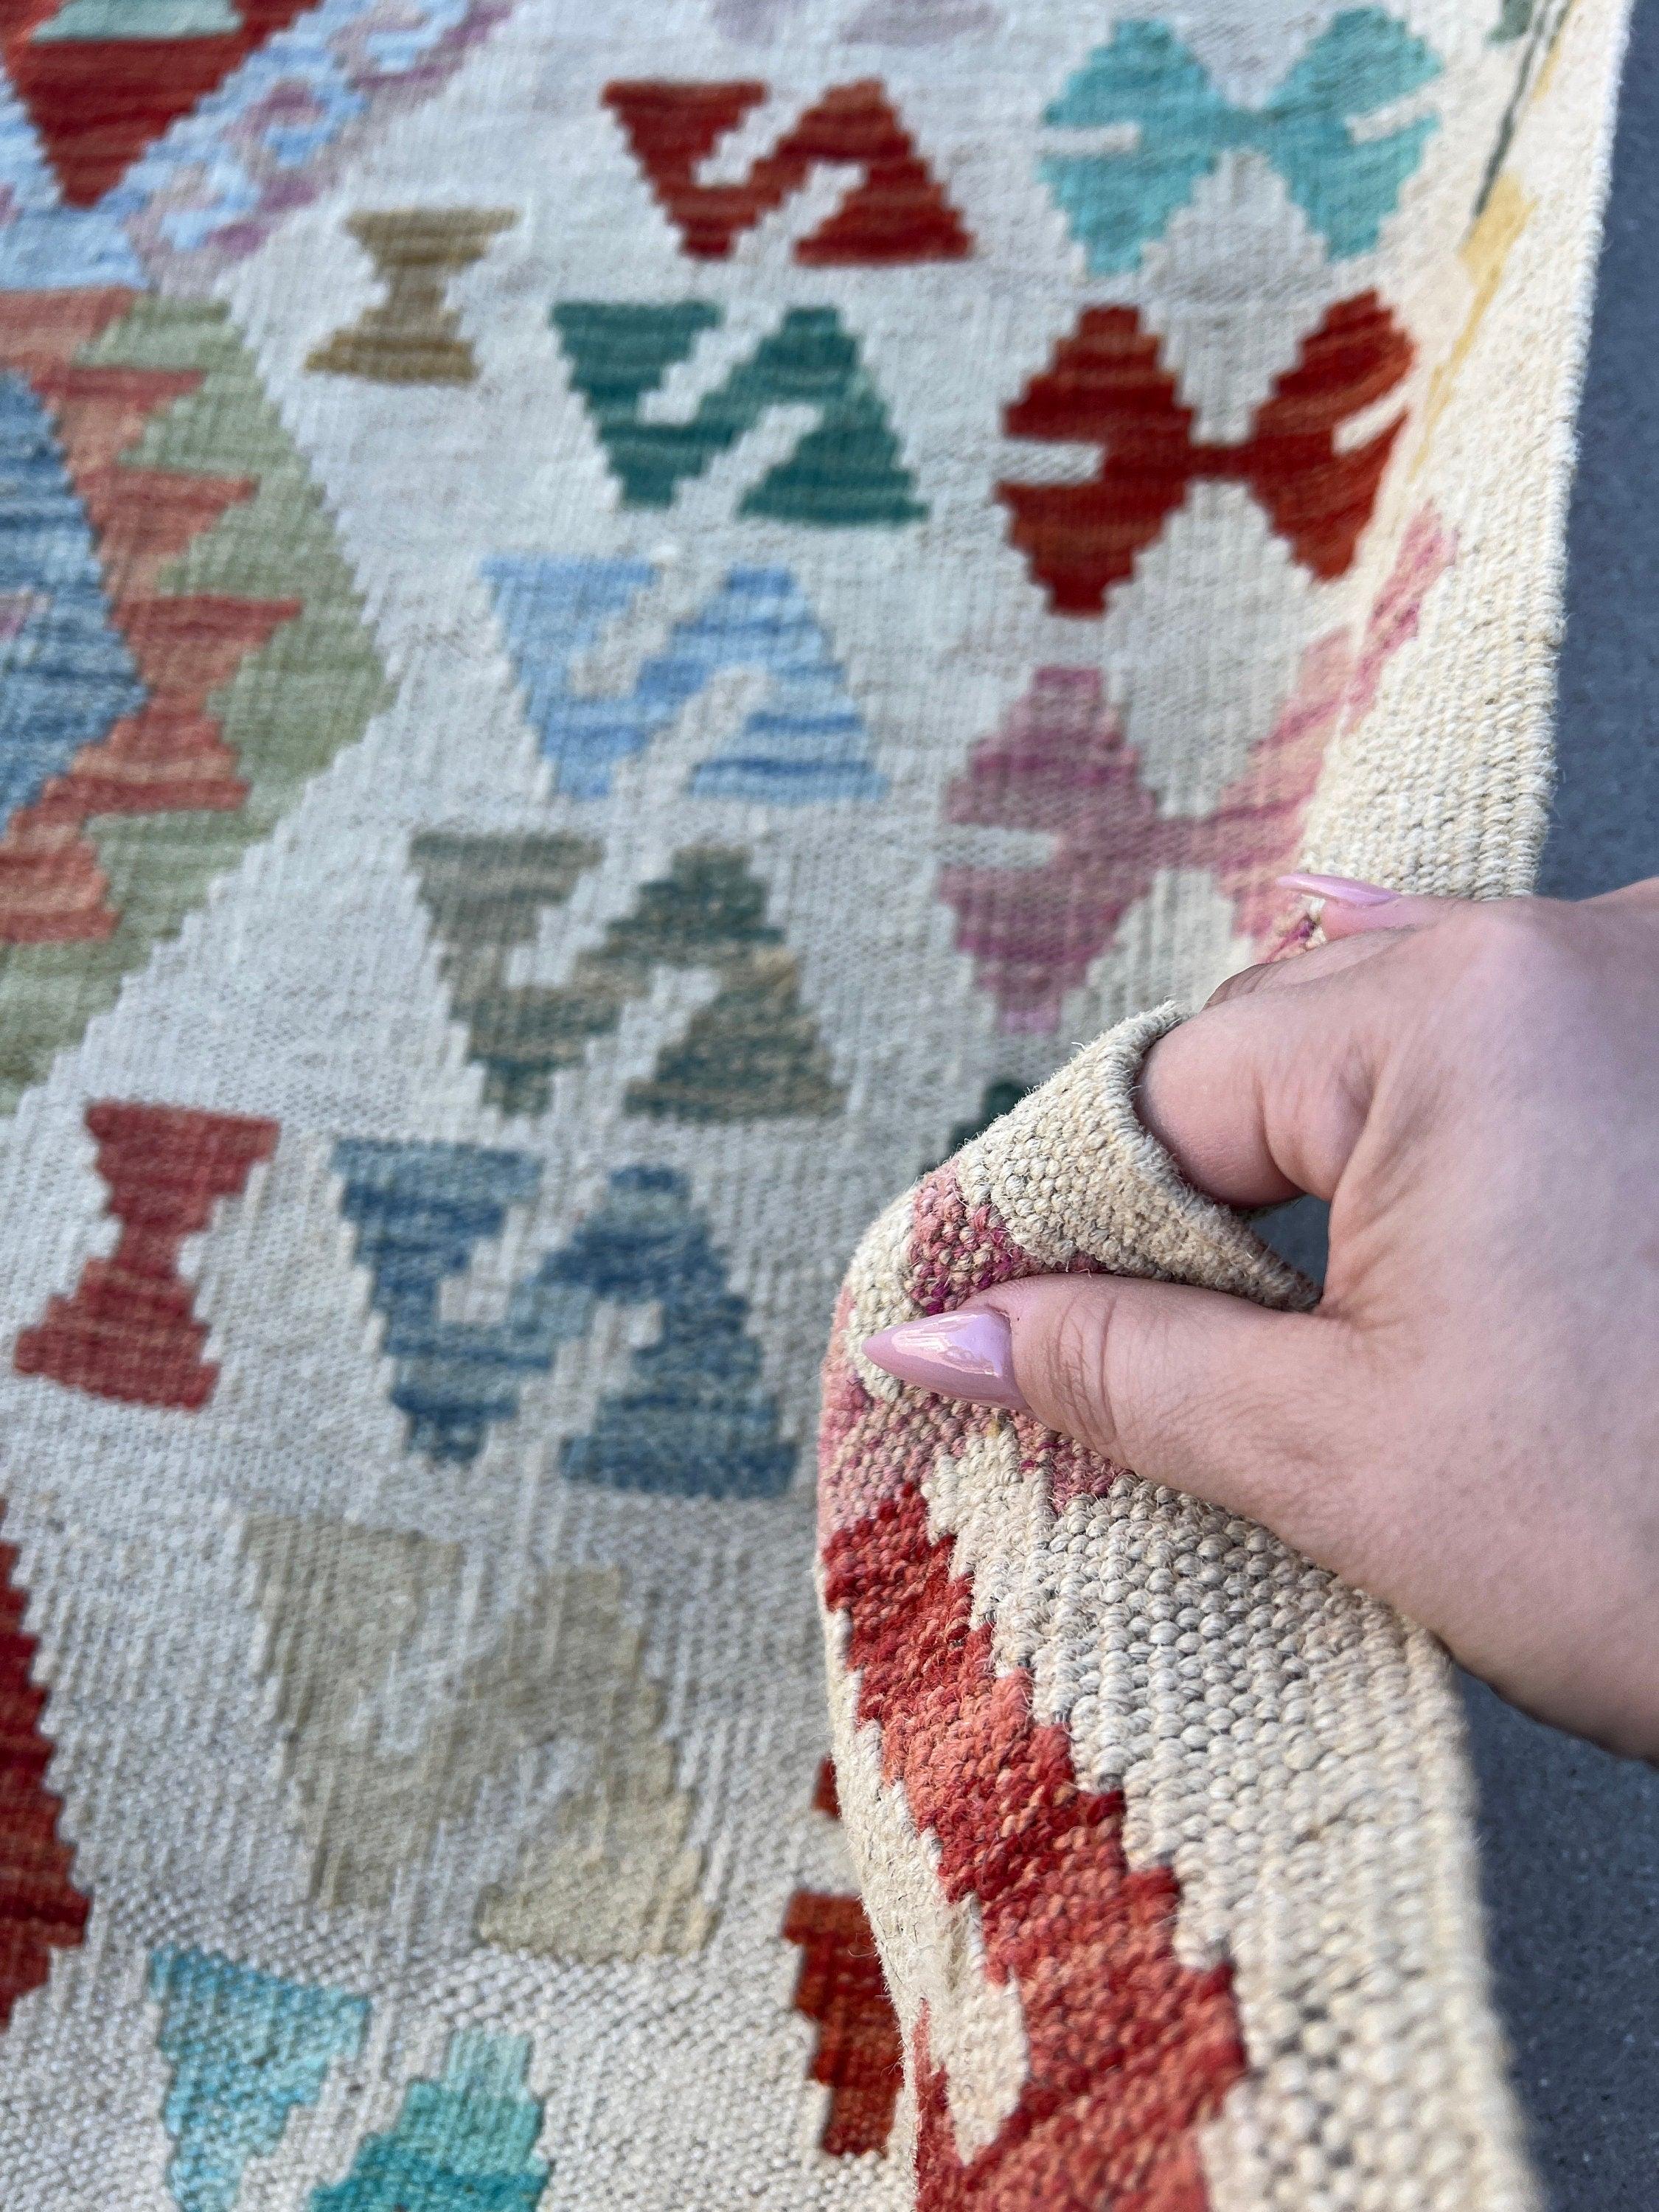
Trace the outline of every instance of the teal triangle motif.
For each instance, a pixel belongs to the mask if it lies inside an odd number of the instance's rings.
[[[35,31],[32,44],[61,41],[167,40],[235,33],[242,28],[241,20],[228,0],[67,0],[67,4]]]
[[[529,2038],[467,2030],[452,2033],[441,2079],[410,2082],[393,2128],[364,2140],[344,2180],[313,2190],[309,2212],[533,2212],[548,2183],[550,2168],[533,2154],[542,2122],[541,2106],[524,2086],[530,2047]]]
[[[1346,8],[1327,24],[1260,107],[1237,106],[1223,95],[1173,28],[1164,21],[1123,17],[1044,112],[1051,129],[1132,134],[1132,143],[1105,150],[1044,155],[1037,164],[1094,276],[1128,270],[1228,153],[1246,148],[1276,167],[1288,193],[1337,259],[1374,250],[1438,123],[1433,114],[1417,115],[1379,131],[1373,121],[1440,75],[1441,63],[1425,42],[1381,7]]]
[[[805,407],[818,417],[790,453],[744,494],[737,510],[741,514],[824,527],[895,526],[924,517],[882,398],[863,364],[858,343],[832,307],[791,308],[780,324],[683,422],[645,422],[642,404],[723,316],[713,304],[692,300],[665,305],[562,301],[551,313],[571,373],[622,489],[625,507],[670,507],[684,482],[699,476],[776,407]]]
[[[239,1964],[219,1954],[167,1947],[151,1954],[149,1991],[162,2010],[158,2046],[173,2069],[162,2122],[176,2146],[166,2177],[179,2212],[233,2212],[248,2160],[276,2150],[295,2106],[314,2106],[332,2064],[357,2055],[371,2011],[368,2000],[331,1988],[299,1984]]]

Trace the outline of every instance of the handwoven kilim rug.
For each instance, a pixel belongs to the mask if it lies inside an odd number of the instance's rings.
[[[0,2197],[9,2212],[1495,2212],[1529,2202],[1480,1957],[1462,1754],[1443,1661],[1425,1638],[1272,1544],[1000,1419],[954,1416],[859,1364],[860,1334],[1015,1270],[1091,1261],[1297,1296],[1243,1227],[1184,1193],[1134,1122],[1128,1086],[1160,1006],[1307,932],[1271,884],[1297,858],[1421,889],[1492,894],[1528,883],[1542,828],[1571,424],[1624,17],[1609,0],[4,0],[0,9]],[[930,1169],[862,1248],[830,1354],[820,1563],[836,1767],[811,1584],[817,1374],[840,1279],[871,1218]]]

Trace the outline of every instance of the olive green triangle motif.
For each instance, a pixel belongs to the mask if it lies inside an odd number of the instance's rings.
[[[651,1077],[629,1085],[623,1104],[629,1114],[702,1122],[837,1115],[844,1103],[815,1018],[802,1003],[797,963],[779,928],[767,921],[767,891],[740,849],[694,847],[676,854],[665,877],[644,885],[631,912],[610,924],[599,945],[578,956],[563,985],[509,981],[509,965],[534,945],[544,911],[568,904],[580,879],[601,857],[592,842],[567,834],[489,835],[441,831],[417,836],[410,849],[422,899],[431,918],[454,1015],[466,1025],[469,1058],[484,1069],[484,1097],[507,1113],[535,1115],[546,1111],[556,1073],[580,1065],[590,1043],[615,1031],[626,1006],[647,995],[658,969],[713,972],[717,991],[660,1053]]]
[[[234,769],[224,796],[210,805],[160,792],[152,805],[93,809],[83,827],[110,928],[0,943],[0,1115],[8,1114],[94,1018],[113,1006],[125,981],[295,805],[309,781],[358,739],[391,694],[321,493],[287,433],[223,305],[109,292],[93,296],[92,334],[57,371],[82,378],[78,394],[118,389],[123,374],[157,373],[178,378],[179,395],[87,472],[95,499],[120,508],[129,535],[100,544],[106,583],[119,581],[120,565],[161,617],[178,624],[193,599],[197,631],[208,636],[237,601],[283,608],[284,618],[200,702]],[[144,498],[170,487],[187,507],[191,484],[217,502],[215,519],[145,578],[146,564],[164,550],[170,506]],[[59,295],[68,318],[87,295]]]

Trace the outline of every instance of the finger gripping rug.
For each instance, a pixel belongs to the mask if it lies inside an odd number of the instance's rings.
[[[1625,15],[1616,0],[1389,0],[1386,5],[1019,0],[10,0],[0,20],[0,2197],[20,2212],[1497,2212],[1533,2203],[1482,1965],[1463,1753],[1443,1657],[1426,1638],[1274,1544],[1017,1421],[907,1393],[860,1359],[866,1334],[1034,1268],[1155,1272],[1283,1304],[1308,1295],[1240,1223],[1190,1194],[1134,1120],[1132,1085],[1148,1042],[1227,971],[1308,935],[1273,879],[1297,860],[1422,890],[1495,895],[1529,883],[1543,823],[1571,437]]]

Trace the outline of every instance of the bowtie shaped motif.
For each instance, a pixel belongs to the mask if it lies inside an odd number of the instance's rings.
[[[1157,21],[1125,21],[1079,70],[1044,114],[1048,125],[1094,131],[1135,128],[1136,141],[1126,149],[1046,156],[1038,167],[1096,275],[1128,269],[1230,150],[1249,149],[1273,165],[1290,196],[1337,259],[1373,249],[1437,123],[1433,116],[1414,118],[1391,130],[1358,137],[1352,125],[1419,89],[1439,73],[1441,64],[1427,45],[1380,9],[1345,10],[1315,40],[1260,109],[1236,106],[1215,88],[1206,72],[1170,28]]]
[[[112,1251],[88,1258],[74,1291],[52,1297],[40,1320],[18,1334],[12,1356],[15,1372],[108,1398],[190,1413],[198,1412],[214,1392],[220,1368],[202,1357],[210,1330],[195,1311],[195,1285],[181,1271],[184,1242],[210,1228],[220,1204],[242,1195],[256,1165],[270,1158],[280,1133],[276,1123],[264,1119],[136,1102],[100,1101],[86,1108],[85,1125],[96,1143],[98,1170],[108,1189],[106,1211],[119,1226]]]
[[[1412,343],[1373,291],[1331,306],[1256,412],[1249,438],[1234,445],[1194,441],[1192,410],[1178,402],[1175,378],[1161,366],[1158,337],[1141,330],[1138,312],[1128,307],[1091,307],[1003,418],[1010,436],[1101,446],[1099,471],[1085,483],[999,483],[996,495],[1012,511],[1011,534],[1060,614],[1097,615],[1200,479],[1245,483],[1302,566],[1322,580],[1346,572],[1369,518],[1403,414],[1353,451],[1338,451],[1334,435],[1341,424],[1395,388],[1413,360]]]
[[[939,893],[957,914],[957,947],[973,957],[976,983],[994,998],[1004,1032],[1050,1034],[1060,1025],[1066,999],[1113,943],[1127,912],[1152,891],[1160,871],[1204,870],[1232,907],[1234,933],[1264,951],[1285,902],[1273,879],[1295,860],[1304,816],[1329,746],[1369,714],[1388,661],[1417,635],[1425,600],[1455,556],[1455,540],[1431,506],[1419,511],[1403,534],[1397,557],[1359,633],[1339,627],[1307,647],[1297,680],[1274,723],[1211,807],[1194,812],[1164,811],[1094,667],[1041,666],[999,729],[979,742],[945,796],[945,817],[955,825],[1036,833],[1053,841],[1051,854],[1041,865],[953,865],[941,872]]]

